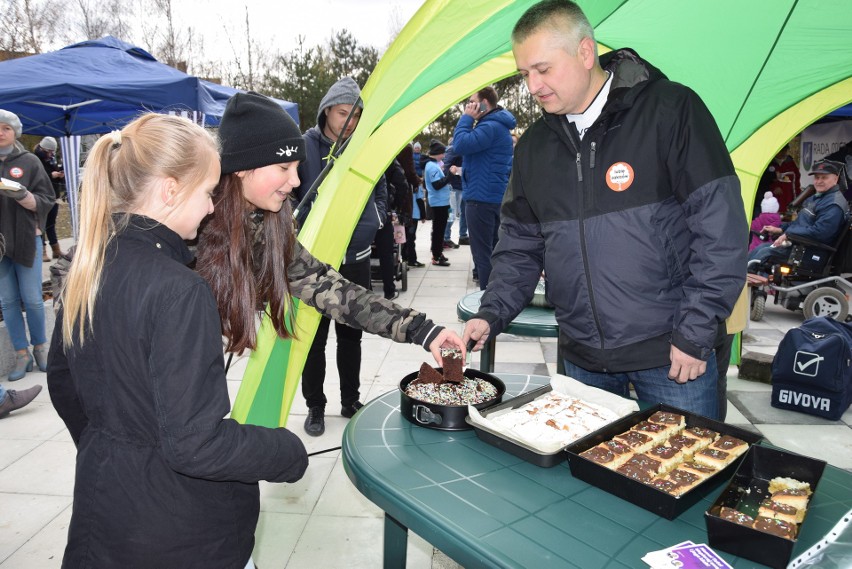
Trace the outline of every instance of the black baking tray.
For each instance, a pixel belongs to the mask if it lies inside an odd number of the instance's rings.
[[[680,496],[675,496],[623,475],[613,470],[580,456],[581,453],[625,431],[658,411],[665,411],[684,415],[687,427],[701,427],[711,429],[723,435],[729,435],[740,439],[752,445],[762,439],[761,435],[664,404],[657,404],[622,418],[569,445],[565,450],[573,476],[667,519],[674,519],[717,488],[732,476],[744,456],[741,456],[723,469]]]
[[[812,493],[804,519],[799,528],[807,521],[807,515],[826,465],[824,461],[766,446],[756,445],[751,447],[730,482],[704,516],[711,547],[779,569],[786,568],[796,542],[723,519],[717,516],[721,507],[731,507],[755,518],[761,501],[769,496],[768,489],[770,479],[777,477],[787,477],[810,483]]]
[[[481,425],[473,423],[468,416],[466,421],[474,430],[480,439],[509,453],[541,467],[551,467],[563,462],[567,458],[562,448],[550,453],[544,453],[517,440],[505,438],[502,434],[493,431]],[[545,385],[507,400],[499,404],[490,406],[479,413],[484,417],[501,410],[517,408],[553,390],[551,385]]]

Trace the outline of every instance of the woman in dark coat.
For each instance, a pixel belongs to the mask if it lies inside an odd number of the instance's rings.
[[[23,148],[16,140],[22,135],[22,123],[15,113],[0,109],[0,178],[9,181],[0,185],[0,239],[5,244],[4,253],[0,257],[0,302],[2,306],[3,318],[16,354],[15,366],[8,376],[9,381],[21,380],[33,367],[33,361],[42,371],[46,370],[48,348],[46,334],[42,288],[42,252],[46,216],[54,204],[54,193],[49,179],[37,157]],[[26,313],[26,321],[23,314],[22,303]],[[31,344],[33,348],[32,355],[28,349]]]
[[[82,191],[80,234],[74,259],[68,274],[51,345],[48,380],[51,398],[78,448],[73,510],[62,567],[181,568],[245,569],[251,561],[259,509],[258,481],[295,482],[306,472],[307,458],[303,444],[289,430],[243,425],[225,417],[230,409],[224,370],[220,323],[216,302],[206,281],[185,265],[193,258],[183,240],[194,238],[200,221],[214,210],[211,197],[220,175],[216,144],[204,130],[183,118],[148,114],[98,141],[88,157]]]

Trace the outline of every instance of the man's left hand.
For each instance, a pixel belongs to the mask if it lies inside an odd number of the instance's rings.
[[[672,345],[670,351],[670,358],[672,363],[668,378],[680,383],[685,383],[698,377],[704,374],[706,370],[706,362],[689,355]]]

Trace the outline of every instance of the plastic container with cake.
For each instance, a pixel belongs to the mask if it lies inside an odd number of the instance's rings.
[[[563,375],[554,375],[549,384],[517,396],[482,410],[471,408],[466,420],[474,429],[479,438],[503,450],[539,466],[551,467],[567,459],[563,451],[566,446],[596,430],[638,409],[636,402],[585,384]]]
[[[632,414],[593,433],[566,448],[566,453],[573,476],[665,518],[673,519],[728,480],[751,445],[761,440],[761,435],[666,405],[657,404]]]
[[[470,429],[466,421],[469,405],[479,410],[500,402],[505,392],[505,384],[496,376],[470,368],[464,369],[460,350],[442,350],[443,367],[433,368],[424,362],[418,371],[405,376],[399,385],[400,395],[400,411],[403,417],[417,425],[432,429],[452,431]]]
[[[776,568],[787,567],[794,547],[826,465],[823,461],[768,446],[756,445],[751,447],[731,480],[704,515],[711,547]]]

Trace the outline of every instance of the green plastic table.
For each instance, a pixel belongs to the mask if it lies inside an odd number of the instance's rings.
[[[633,569],[645,567],[640,558],[649,551],[661,549],[688,539],[700,544],[708,541],[703,514],[727,481],[719,480],[719,489],[673,520],[667,520],[572,477],[566,462],[548,469],[535,466],[479,440],[472,430],[449,432],[417,427],[401,416],[399,391],[392,391],[370,402],[351,419],[344,433],[342,447],[345,471],[359,491],[385,511],[384,568],[405,568],[408,528],[468,569],[497,567],[595,569]],[[828,465],[814,497],[793,554],[794,558],[820,540],[852,506],[852,474]],[[507,386],[507,397],[545,384],[549,377],[499,374]],[[736,569],[764,567],[751,561],[719,552]]]
[[[511,322],[504,332],[515,335],[537,337],[559,337],[559,331],[553,308],[528,306]],[[465,322],[478,312],[482,296],[484,291],[477,291],[463,297],[457,304],[457,316]],[[496,345],[496,335],[491,335],[482,350],[480,362],[480,370],[487,373],[493,372],[494,368]],[[557,372],[564,375],[564,361],[557,347]]]

